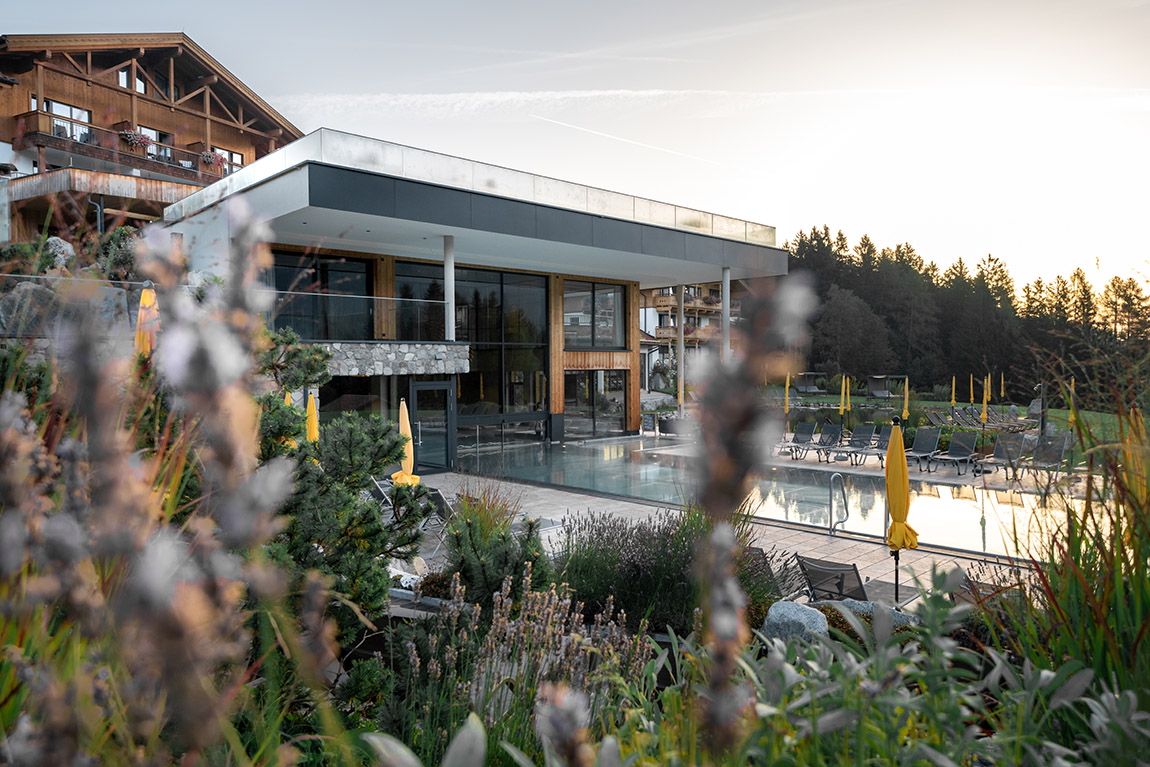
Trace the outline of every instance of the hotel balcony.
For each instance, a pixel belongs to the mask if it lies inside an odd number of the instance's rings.
[[[125,142],[117,128],[106,128],[66,118],[41,111],[32,111],[15,116],[17,137],[13,144],[17,150],[39,147],[49,150],[55,150],[151,172],[202,185],[215,181],[228,174],[228,167],[205,162],[200,151],[161,144],[133,147]]]
[[[684,301],[684,310],[694,313],[712,313],[717,314],[721,312],[721,301],[717,298],[710,300],[700,297],[685,296]],[[654,295],[650,305],[660,313],[675,313],[677,309],[677,298],[673,295]],[[738,302],[732,302],[731,310],[732,316],[737,315],[739,311]]]
[[[722,329],[717,325],[696,326],[690,325],[684,325],[684,341],[694,343],[703,342],[720,339]],[[655,336],[656,340],[666,340],[673,341],[677,339],[677,326],[661,326],[656,328]]]

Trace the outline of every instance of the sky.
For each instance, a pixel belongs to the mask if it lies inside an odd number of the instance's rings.
[[[905,242],[942,270],[959,258],[971,266],[990,253],[1005,262],[1018,285],[1083,268],[1098,289],[1113,275],[1142,279],[1150,273],[1150,240],[1143,232],[1150,206],[1150,0],[760,0],[752,2],[470,0],[266,2],[201,0],[195,6],[151,4],[145,14],[65,0],[47,18],[39,5],[13,2],[0,17],[0,33],[184,31],[306,133],[323,126],[771,225],[782,243],[813,226],[842,230],[853,246],[866,233],[881,248]]]

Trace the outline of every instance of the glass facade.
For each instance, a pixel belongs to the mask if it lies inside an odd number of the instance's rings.
[[[620,435],[626,432],[626,378],[624,370],[590,370],[586,371],[566,371],[564,379],[565,418],[564,432],[568,437],[592,437]]]
[[[374,338],[374,300],[370,298],[372,281],[371,262],[293,253],[275,253],[274,288],[291,294],[280,298],[275,314],[273,326],[276,330],[290,326],[305,340],[370,340]]]
[[[488,443],[525,435],[536,440],[544,437],[548,410],[547,277],[462,267],[455,270],[455,310],[456,340],[470,344],[470,372],[456,376],[456,403],[461,447],[475,442]],[[443,299],[443,265],[396,262],[396,297]]]
[[[566,349],[597,348],[624,349],[625,345],[624,333],[626,320],[623,285],[616,285],[567,280],[564,283],[564,340]]]
[[[334,376],[319,389],[317,412],[319,420],[325,422],[334,418],[345,412],[373,413],[378,414],[382,413],[381,376]]]

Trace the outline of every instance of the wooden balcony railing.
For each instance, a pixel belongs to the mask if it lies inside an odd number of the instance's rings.
[[[217,167],[203,161],[200,153],[183,148],[155,143],[144,146],[130,146],[117,130],[89,124],[41,111],[34,111],[16,115],[18,138],[16,144],[18,149],[28,146],[48,146],[103,160],[112,161],[193,180],[205,177],[210,181],[226,175],[226,167]]]

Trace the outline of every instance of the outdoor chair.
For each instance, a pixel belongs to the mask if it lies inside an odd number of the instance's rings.
[[[804,557],[796,554],[796,560],[803,575],[806,580],[808,596],[811,601],[853,599],[861,601],[869,601],[856,565],[852,563],[848,565],[825,560]]]
[[[810,601],[837,601],[848,598],[860,601],[879,601],[894,604],[894,584],[875,580],[868,580],[864,583],[855,564],[848,564],[796,555],[796,560],[807,585],[807,591]],[[897,606],[905,605],[918,597],[918,591],[911,583],[899,591],[905,592],[905,596],[901,595]]]
[[[908,462],[913,458],[919,471],[923,471],[923,460],[928,462],[937,454],[941,431],[937,428],[920,428],[916,432],[912,447],[906,451],[906,458]]]
[[[875,427],[872,423],[867,425],[859,425],[852,431],[847,445],[843,446],[836,452],[847,457],[853,464],[855,452],[869,448],[874,438]]]
[[[866,458],[873,455],[879,460],[880,468],[883,468],[893,427],[888,425],[882,427],[876,440],[873,446],[857,450],[850,451],[848,454],[851,460],[852,465],[857,466],[861,466],[865,463]]]
[[[992,455],[984,458],[979,461],[975,469],[977,474],[994,472],[998,466],[1003,466],[1008,475],[1013,474],[1016,480],[1018,476],[1023,448],[1023,435],[1016,432],[1009,432],[998,435]]]
[[[840,448],[841,437],[842,433],[842,427],[838,425],[826,425],[819,437],[818,442],[813,445],[819,462],[827,461],[829,464],[832,460],[832,452]]]
[[[1056,480],[1062,464],[1065,452],[1066,440],[1065,434],[1059,432],[1053,436],[1040,436],[1033,457],[1025,463],[1023,468],[1032,472],[1036,478],[1039,471],[1046,471],[1051,481]]]
[[[391,522],[395,514],[394,504],[392,498],[392,491],[394,484],[390,478],[386,478],[381,480],[369,475],[374,487],[369,493],[380,503],[380,510],[383,515],[383,520],[384,524]]]
[[[429,490],[428,500],[431,507],[431,511],[420,525],[420,529],[426,531],[433,527],[437,528],[436,534],[439,542],[429,558],[434,558],[440,549],[445,544],[448,527],[454,516],[454,509],[440,490],[434,488]]]
[[[932,464],[947,463],[954,463],[957,474],[961,476],[964,472],[963,465],[968,470],[975,459],[974,450],[979,435],[975,432],[969,431],[957,432],[951,434],[951,441],[946,453],[937,454],[927,459],[927,472],[933,471]]]
[[[795,430],[790,439],[785,439],[780,443],[778,451],[779,455],[786,454],[791,454],[796,446],[808,444],[813,438],[815,430],[817,424],[812,421],[804,421],[795,424]]]
[[[950,421],[941,414],[935,411],[926,411],[926,415],[931,425],[941,428],[950,428],[952,425]]]

